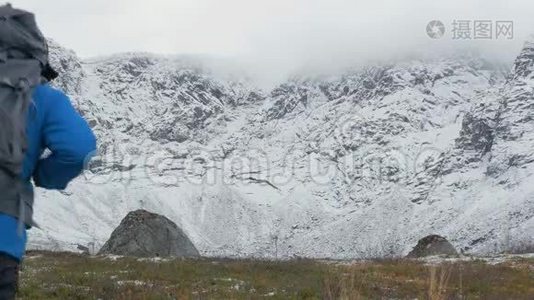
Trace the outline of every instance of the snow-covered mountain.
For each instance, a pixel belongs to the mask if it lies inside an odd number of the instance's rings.
[[[134,53],[82,61],[72,52],[51,43],[52,61],[62,75],[54,84],[67,92],[98,135],[100,155],[91,164],[91,169],[62,192],[38,191],[35,217],[42,228],[30,231],[30,248],[75,249],[77,244],[103,244],[128,211],[142,208],[168,216],[185,231],[202,254],[212,256],[290,257],[294,256],[348,258],[406,254],[419,239],[429,234],[445,235],[458,249],[476,254],[500,252],[523,246],[534,240],[534,136],[534,42],[527,42],[511,71],[473,55],[399,62],[352,69],[330,76],[296,76],[268,91],[259,88],[245,76],[218,76],[199,59]]]

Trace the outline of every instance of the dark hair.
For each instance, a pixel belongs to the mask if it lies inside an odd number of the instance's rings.
[[[41,74],[47,81],[51,81],[58,77],[59,75],[57,71],[55,71],[49,63],[47,63],[43,70]]]

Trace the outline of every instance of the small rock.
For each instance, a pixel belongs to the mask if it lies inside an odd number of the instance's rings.
[[[407,256],[409,258],[418,258],[422,257],[438,255],[457,256],[458,254],[455,249],[449,241],[443,237],[438,235],[429,235],[419,240],[417,244],[413,249]]]
[[[88,247],[78,244],[77,246],[77,250],[81,251],[81,253],[85,255],[89,255],[90,253],[90,251]]]

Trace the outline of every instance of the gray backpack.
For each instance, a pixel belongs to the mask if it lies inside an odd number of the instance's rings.
[[[9,5],[0,6],[0,212],[16,217],[21,225],[32,226],[33,189],[29,183],[23,181],[22,177],[23,162],[25,157],[27,145],[26,136],[26,122],[34,88],[43,82],[42,73],[44,68],[48,63],[48,50],[46,41],[36,24],[33,14],[13,8]]]

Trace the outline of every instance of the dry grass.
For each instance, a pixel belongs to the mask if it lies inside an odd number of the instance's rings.
[[[322,298],[326,300],[333,300],[337,299],[348,300],[355,300],[364,299],[360,292],[364,283],[363,281],[359,280],[359,275],[358,277],[354,271],[350,273],[342,273],[340,278],[335,274],[330,274],[324,278]]]
[[[65,253],[34,253],[25,261],[20,294],[21,299],[261,299],[415,299],[534,299],[534,259],[515,259],[494,265],[479,261],[441,263],[437,265],[428,265],[420,261],[402,260],[389,260],[348,263],[301,260],[281,262],[244,260],[224,260],[207,259],[185,260],[140,260],[132,258],[119,258],[89,257]]]
[[[449,266],[440,267],[432,266],[429,269],[430,273],[428,287],[429,285],[428,294],[428,298],[431,300],[444,300],[448,298],[448,287],[451,273]]]

